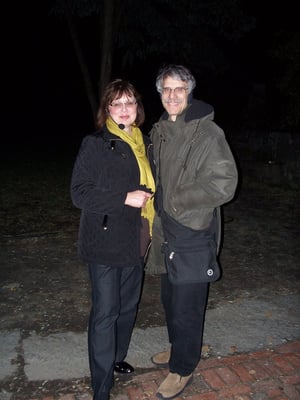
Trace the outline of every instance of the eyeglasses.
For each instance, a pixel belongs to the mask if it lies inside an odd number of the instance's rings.
[[[127,109],[132,109],[136,106],[137,102],[135,101],[130,101],[128,102],[113,102],[109,105],[115,110],[118,111],[123,109],[124,106]]]
[[[167,87],[163,87],[162,90],[162,94],[166,95],[170,95],[173,91],[175,95],[180,95],[185,94],[183,93],[189,89],[186,87],[177,87],[173,88]]]

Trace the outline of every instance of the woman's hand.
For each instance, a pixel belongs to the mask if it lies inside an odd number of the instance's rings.
[[[137,208],[144,208],[149,198],[151,198],[152,194],[151,193],[140,190],[135,190],[137,191],[129,192],[128,192],[126,197],[125,204],[126,205]]]

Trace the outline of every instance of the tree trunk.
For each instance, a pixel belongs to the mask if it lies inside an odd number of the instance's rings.
[[[75,51],[79,64],[82,74],[86,91],[87,96],[90,104],[94,123],[96,120],[97,111],[98,107],[98,103],[92,82],[87,65],[80,45],[75,27],[70,10],[68,6],[68,1],[65,1],[66,18],[71,37]]]
[[[112,42],[113,28],[115,25],[113,20],[114,6],[114,0],[104,0],[104,14],[103,19],[100,24],[102,28],[102,38],[100,60],[101,60],[100,65],[99,90],[100,99],[104,89],[111,77],[112,65]]]

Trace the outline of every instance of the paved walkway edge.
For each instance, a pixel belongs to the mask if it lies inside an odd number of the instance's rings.
[[[193,383],[184,392],[181,397],[177,397],[178,400],[186,399],[191,400],[223,400],[227,399],[238,400],[263,399],[274,400],[300,400],[300,338],[295,341],[264,350],[223,357],[219,357],[202,360],[195,371]],[[157,400],[156,392],[160,383],[168,373],[168,369],[157,369],[150,372],[134,375],[121,385],[117,383],[111,395],[111,400]],[[91,393],[79,394],[66,394],[58,398],[48,396],[45,400],[92,400]]]

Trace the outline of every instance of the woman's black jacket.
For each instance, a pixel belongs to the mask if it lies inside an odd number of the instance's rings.
[[[128,206],[124,204],[128,192],[141,189],[139,168],[134,154],[129,145],[121,139],[111,133],[104,127],[102,130],[87,136],[83,140],[74,165],[71,182],[71,197],[74,205],[81,210],[78,244],[78,251],[81,258],[87,262],[119,267],[125,267],[139,265],[141,261],[140,246],[141,209]],[[152,146],[148,137],[144,136],[144,141],[152,169],[153,169],[152,156]]]

